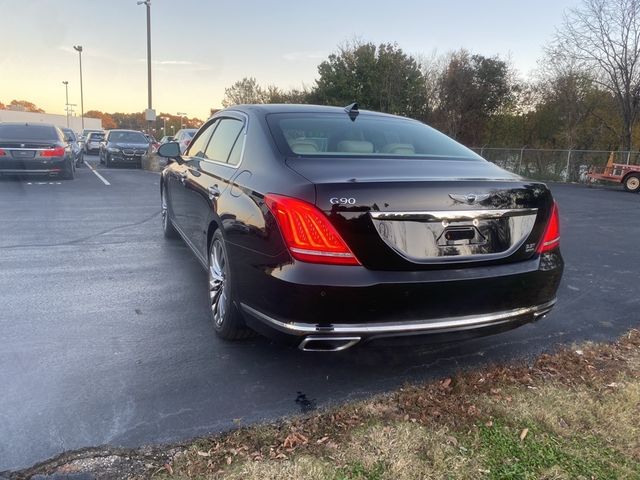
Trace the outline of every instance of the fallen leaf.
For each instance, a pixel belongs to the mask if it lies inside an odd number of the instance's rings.
[[[449,387],[452,381],[451,378],[446,378],[442,383],[442,387],[445,388]]]
[[[210,457],[210,453],[202,451],[197,451],[197,455],[203,457]]]
[[[520,440],[523,441],[526,437],[528,433],[529,429],[528,428],[524,428],[526,429],[523,429],[520,435]]]
[[[232,463],[232,458],[229,456],[227,456],[225,460],[228,466],[229,465]]]
[[[486,422],[485,425],[487,427],[491,427],[493,426],[493,422],[490,420]]]
[[[166,463],[164,466],[164,467],[167,471],[170,474],[168,475],[173,475],[174,472],[173,471],[172,465],[170,463]]]
[[[330,438],[327,436],[325,436],[317,440],[316,444],[321,444],[327,441]]]

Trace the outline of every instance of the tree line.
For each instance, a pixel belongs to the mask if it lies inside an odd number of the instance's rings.
[[[637,145],[640,134],[637,123],[640,104],[640,0],[583,0],[581,6],[567,12],[553,39],[547,46],[534,77],[522,80],[508,60],[498,56],[488,57],[463,49],[441,55],[421,56],[408,54],[395,43],[346,42],[318,65],[318,78],[311,87],[285,90],[273,85],[262,86],[254,77],[245,77],[224,90],[223,106],[246,103],[308,103],[343,106],[356,101],[364,108],[411,117],[425,122],[470,146],[628,150]]]

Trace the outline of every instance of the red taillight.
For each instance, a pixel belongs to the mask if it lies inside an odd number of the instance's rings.
[[[63,147],[56,147],[54,148],[40,151],[40,156],[43,157],[53,157],[64,156],[65,154],[65,148]]]
[[[343,265],[361,265],[324,213],[312,204],[293,198],[269,193],[265,197],[265,203],[276,219],[291,254],[295,259],[306,262]]]
[[[542,240],[539,245],[537,251],[539,253],[547,252],[558,247],[560,242],[560,232],[558,208],[556,203],[554,202],[549,220],[548,221]]]
[[[3,156],[7,155],[5,151],[4,150],[0,148],[0,156]]]

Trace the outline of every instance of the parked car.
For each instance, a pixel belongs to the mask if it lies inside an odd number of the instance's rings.
[[[194,135],[198,130],[196,129],[182,129],[177,131],[175,135],[173,141],[177,142],[180,146],[181,152],[184,153],[191,141]]]
[[[183,156],[176,142],[160,146],[159,155],[173,159],[161,174],[162,226],[166,237],[181,236],[208,273],[210,312],[216,334],[227,339],[242,338],[253,330],[294,344],[307,351],[339,351],[360,342],[430,335],[432,340],[495,333],[541,318],[553,307],[564,264],[559,249],[559,212],[547,186],[504,171],[441,133],[415,120],[356,109],[357,105],[343,108],[300,105],[252,105],[232,107],[217,113],[201,127]]]
[[[83,129],[83,130],[78,138],[78,142],[81,148],[83,148],[87,138],[90,133],[104,133],[104,131],[102,130],[87,129]]]
[[[71,145],[66,141],[63,132],[56,126],[50,124],[8,123],[0,123],[0,175],[6,174],[31,175],[44,175],[55,176],[65,179],[73,179],[75,174],[75,159]]]
[[[100,149],[100,143],[105,139],[105,133],[101,131],[102,132],[90,132],[87,136],[83,148],[83,154],[95,154],[99,153]]]
[[[73,130],[69,128],[61,128],[62,131],[65,137],[65,140],[68,142],[72,149],[75,163],[77,167],[83,160],[81,153],[81,148],[78,142],[77,136]]]
[[[115,163],[126,164],[132,164],[141,167],[142,157],[149,152],[150,144],[146,135],[139,131],[118,129],[108,131],[104,140],[101,144],[99,153],[100,157],[100,163],[104,163],[108,167]]]

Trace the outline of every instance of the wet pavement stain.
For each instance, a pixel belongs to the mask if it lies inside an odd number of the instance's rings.
[[[297,392],[297,396],[294,402],[299,405],[302,413],[308,413],[316,408],[316,400],[314,399],[309,400],[305,394],[301,392]]]

